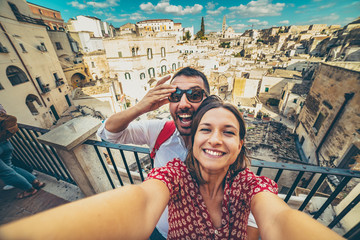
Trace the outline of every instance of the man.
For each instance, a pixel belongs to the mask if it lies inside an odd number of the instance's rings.
[[[187,149],[190,139],[190,133],[193,116],[195,112],[202,102],[210,93],[210,89],[208,81],[205,75],[201,72],[189,67],[185,67],[175,74],[169,84],[164,84],[170,79],[170,75],[158,81],[154,88],[150,90],[138,104],[124,111],[115,114],[105,121],[98,131],[98,135],[106,141],[123,144],[135,144],[140,145],[147,144],[152,150],[160,132],[165,125],[165,121],[160,120],[132,121],[143,114],[157,109],[165,104],[169,103],[169,107],[170,113],[174,121],[176,128],[175,132],[160,147],[157,151],[154,160],[154,167],[158,167],[165,166],[168,161],[174,158],[178,158],[184,161],[187,154]],[[151,239],[166,239],[168,230],[167,213],[167,208],[166,208],[158,223],[154,232],[151,236]],[[258,239],[258,232],[256,228],[248,228],[249,239],[253,236]],[[254,229],[257,236],[251,233]]]

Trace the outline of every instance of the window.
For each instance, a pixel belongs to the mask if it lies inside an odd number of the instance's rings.
[[[283,91],[282,94],[281,99],[284,99],[285,91]]]
[[[172,66],[172,70],[175,71],[176,69],[176,63],[173,63]]]
[[[269,88],[267,87],[265,87],[265,92],[269,92]]]
[[[41,15],[43,14],[41,9],[38,10]]]
[[[95,64],[96,63],[92,62],[91,63],[92,68],[95,68]]]
[[[47,49],[44,43],[42,41],[41,45],[41,49],[39,50],[43,51],[47,51]]]
[[[11,8],[11,9],[15,15],[20,14],[20,13],[16,5],[12,3],[8,2],[8,3]]]
[[[293,103],[297,103],[297,99],[295,99],[294,98]]]
[[[313,126],[313,131],[314,129],[316,136],[318,132],[322,125],[322,124],[326,117],[323,113],[320,112]]]
[[[166,73],[166,66],[164,65],[162,66],[161,67],[161,72],[162,74]]]
[[[36,102],[38,106],[42,106],[42,105],[38,97],[32,94],[29,94],[26,98],[26,104],[30,111],[33,115],[38,115],[39,113],[34,103],[35,102]]]
[[[126,79],[130,80],[131,78],[131,77],[130,73],[126,72],[125,75],[125,79]]]
[[[140,76],[140,80],[143,79],[145,79],[146,75],[145,77],[145,73],[141,73]]]
[[[147,50],[147,57],[148,59],[152,59],[153,57],[152,50],[153,49],[149,48]]]
[[[165,49],[164,47],[161,47],[161,57],[165,57],[166,56]]]
[[[133,57],[136,56],[135,48],[132,48],[132,55]]]
[[[54,18],[57,18],[56,13],[53,13]]]
[[[35,78],[39,86],[42,93],[46,93],[50,91],[49,84],[45,85],[45,83],[44,85],[40,77],[37,77]]]
[[[19,68],[15,66],[9,66],[6,70],[6,74],[8,78],[13,86],[29,81],[25,73]]]
[[[55,42],[55,43],[57,50],[62,50],[63,49],[61,43],[59,42]],[[55,28],[54,27],[54,29],[55,29]]]
[[[27,52],[23,44],[21,42],[19,45],[21,48],[23,53],[26,53]]]
[[[150,79],[151,77],[155,77],[155,72],[154,68],[150,68],[149,67],[148,72]]]
[[[0,82],[0,90],[3,90],[4,88]]]
[[[122,58],[122,52],[120,50],[118,53],[118,57],[121,58]]]

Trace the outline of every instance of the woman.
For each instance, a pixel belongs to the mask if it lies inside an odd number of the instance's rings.
[[[137,186],[129,186],[111,191],[57,208],[0,228],[0,238],[25,238],[41,239],[45,237],[69,238],[142,239],[148,238],[166,205],[169,205],[169,239],[246,239],[247,219],[251,208],[259,227],[262,239],[342,239],[338,235],[299,211],[290,209],[284,202],[277,197],[277,186],[273,181],[264,177],[257,177],[247,168],[248,162],[246,157],[244,144],[245,130],[245,124],[240,114],[234,106],[223,102],[217,97],[211,96],[202,103],[194,119],[191,132],[192,144],[185,164],[176,159],[169,162],[166,167],[155,169],[148,175],[147,181]]]

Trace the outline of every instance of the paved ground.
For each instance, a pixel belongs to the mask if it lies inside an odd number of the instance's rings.
[[[17,193],[22,191],[19,189],[3,190],[4,184],[1,180],[0,182],[0,225],[7,223],[44,211],[66,203],[68,203],[68,201],[61,198],[45,191],[41,190],[36,194],[28,198],[22,199],[16,199]]]

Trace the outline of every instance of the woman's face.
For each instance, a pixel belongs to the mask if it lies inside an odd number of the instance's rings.
[[[198,161],[200,166],[200,170],[212,174],[228,172],[229,166],[236,160],[241,150],[243,144],[243,140],[240,140],[239,133],[240,128],[239,123],[233,113],[226,109],[222,108],[214,108],[205,113],[200,122],[194,138],[193,151],[194,156]]]

